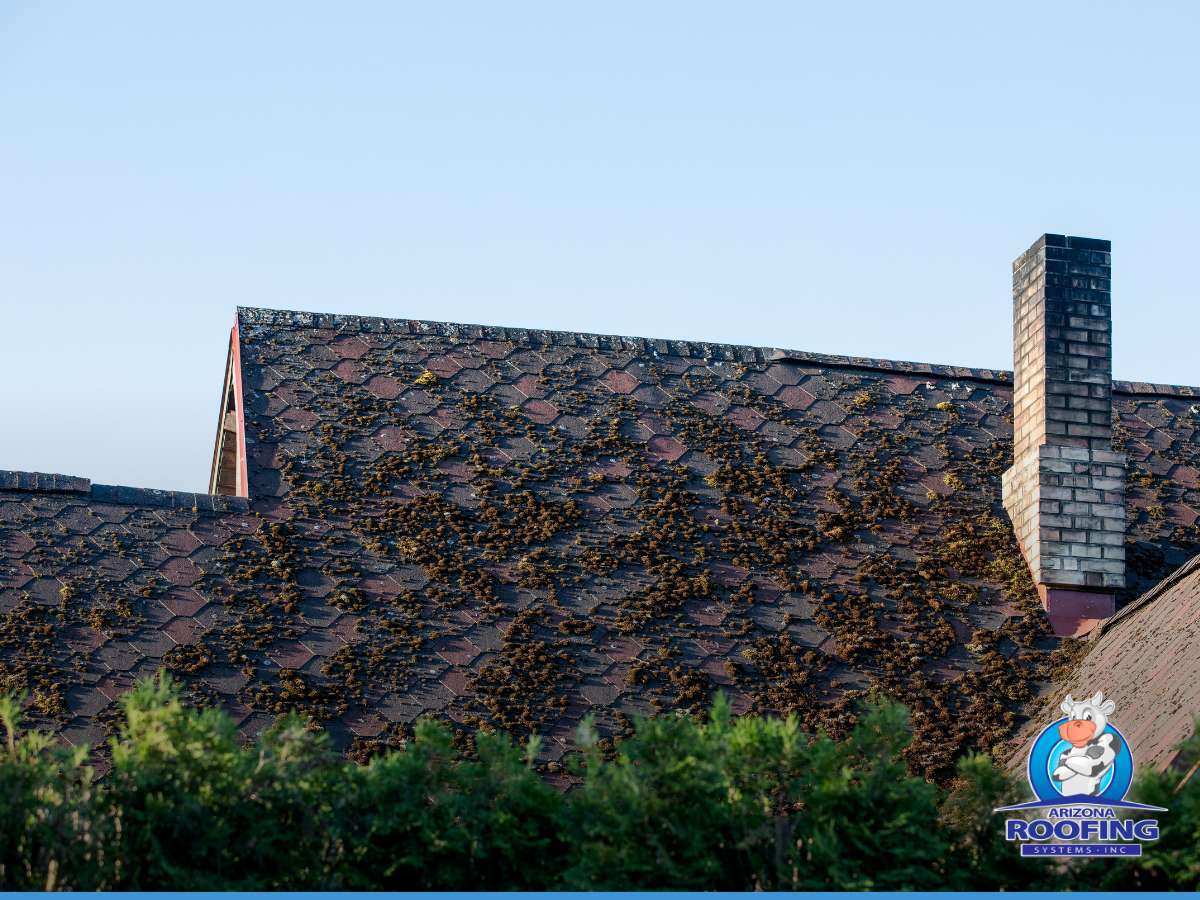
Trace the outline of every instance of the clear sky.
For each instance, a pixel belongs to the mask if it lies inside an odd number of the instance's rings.
[[[697,2],[575,3],[5,2],[0,14],[0,468],[63,472],[103,482],[191,490],[205,489],[228,331],[237,304],[718,341],[1008,369],[1011,359],[1010,260],[1046,230],[1113,239],[1116,377],[1200,385],[1200,52],[1200,3],[905,3]]]

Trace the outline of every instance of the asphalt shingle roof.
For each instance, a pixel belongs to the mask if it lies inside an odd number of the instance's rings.
[[[1077,648],[1077,660],[1060,673],[1053,685],[1042,691],[1039,701],[1030,705],[1035,715],[1014,742],[1013,765],[1023,765],[1028,746],[1038,730],[1061,716],[1058,706],[1068,692],[1078,699],[1101,691],[1118,706],[1112,718],[1132,747],[1138,764],[1161,769],[1176,763],[1180,743],[1193,734],[1200,709],[1200,557],[1195,557],[1136,601],[1131,602],[1089,635],[1082,647]]]
[[[1007,373],[705,344],[245,309],[237,316],[250,500],[107,488],[61,477],[37,485],[13,472],[0,479],[0,681],[31,690],[35,721],[72,741],[99,740],[113,714],[113,700],[135,680],[164,666],[184,680],[196,701],[222,704],[252,734],[287,707],[307,712],[355,756],[403,738],[416,716],[429,713],[454,721],[466,742],[479,726],[545,736],[544,761],[553,769],[583,716],[593,714],[603,735],[620,736],[632,715],[702,709],[717,689],[728,693],[737,712],[792,712],[812,727],[843,728],[861,696],[878,691],[902,699],[914,709],[914,765],[939,776],[963,747],[990,746],[1010,733],[1022,707],[1064,656],[1048,628],[1000,503],[1000,475],[1011,459],[1011,379]],[[1130,454],[1130,597],[1146,589],[1199,550],[1200,468],[1194,388],[1118,383],[1116,443]]]

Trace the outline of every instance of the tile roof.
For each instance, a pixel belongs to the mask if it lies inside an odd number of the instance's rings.
[[[238,310],[238,329],[250,501],[110,488],[55,476],[0,475],[0,683],[32,690],[35,719],[72,741],[97,739],[113,717],[113,699],[136,679],[164,665],[184,680],[196,701],[223,704],[251,734],[287,707],[303,709],[355,756],[403,738],[415,717],[428,712],[453,721],[466,741],[478,726],[545,735],[544,761],[553,768],[585,714],[607,735],[623,734],[632,714],[699,709],[720,688],[739,711],[794,712],[808,725],[840,730],[863,693],[887,692],[914,707],[914,764],[942,777],[958,751],[1002,740],[1059,656],[1000,504],[1000,474],[1011,460],[1010,373],[712,344],[248,309]],[[1130,454],[1130,596],[1147,588],[1199,550],[1200,472],[1193,387],[1117,384],[1117,444]]]

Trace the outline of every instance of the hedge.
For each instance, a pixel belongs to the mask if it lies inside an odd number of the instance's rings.
[[[124,720],[111,744],[111,770],[97,780],[86,748],[64,748],[47,735],[20,731],[18,697],[0,698],[5,747],[0,756],[0,889],[165,890],[784,889],[1196,889],[1200,883],[1200,782],[1178,788],[1179,774],[1144,774],[1136,785],[1139,798],[1167,807],[1161,837],[1141,859],[1063,864],[1021,859],[1004,839],[993,807],[1022,797],[1016,786],[985,756],[962,758],[955,783],[946,790],[907,774],[901,754],[909,738],[905,708],[886,702],[867,707],[845,740],[804,734],[793,720],[734,716],[719,697],[709,718],[665,717],[637,721],[635,733],[606,751],[588,725],[581,729],[570,790],[556,790],[537,773],[537,739],[521,747],[502,734],[479,733],[469,754],[458,751],[446,725],[421,720],[409,745],[360,765],[334,753],[325,734],[290,714],[247,747],[224,711],[185,707],[175,684],[163,676],[138,684],[122,701]],[[1183,748],[1185,760],[1200,759],[1195,738]]]

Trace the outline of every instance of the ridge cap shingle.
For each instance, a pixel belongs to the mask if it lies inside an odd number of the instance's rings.
[[[1094,643],[1116,626],[1121,624],[1138,612],[1172,590],[1175,586],[1195,573],[1200,567],[1200,555],[1196,555],[1181,565],[1174,571],[1138,597],[1128,603],[1094,629],[1088,637],[1090,643]]]
[[[837,367],[953,378],[1011,385],[1012,371],[832,354],[770,347],[699,341],[486,325],[440,321],[310,312],[239,306],[237,310],[238,321],[253,325],[298,328],[325,328],[420,335],[436,335],[463,340],[479,339],[500,340],[536,346],[568,346],[612,351],[627,350],[654,355],[737,362],[768,362],[789,361]],[[1113,391],[1125,394],[1187,397],[1200,397],[1200,387],[1114,380]]]
[[[182,508],[216,512],[249,511],[249,498],[230,496],[94,483],[89,478],[52,473],[42,473],[0,469],[0,492],[29,493],[74,494],[88,497],[94,502],[167,508]]]

